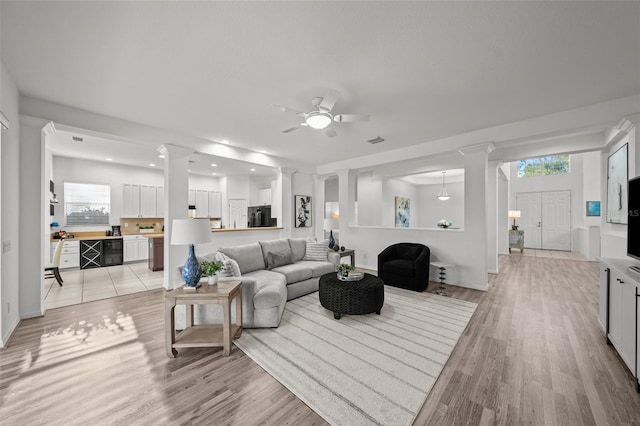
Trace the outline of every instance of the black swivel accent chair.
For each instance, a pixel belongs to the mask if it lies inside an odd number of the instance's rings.
[[[378,255],[378,276],[383,280],[385,284],[393,286],[421,292],[427,288],[429,282],[430,250],[427,246],[417,243],[405,243],[392,244]]]

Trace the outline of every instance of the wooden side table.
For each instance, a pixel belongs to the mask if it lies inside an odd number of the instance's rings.
[[[524,230],[515,230],[511,229],[513,230],[509,230],[509,253],[511,253],[511,248],[515,248],[520,249],[520,253],[523,253],[524,245]]]
[[[230,356],[232,339],[240,337],[242,330],[242,292],[241,281],[221,281],[216,285],[209,285],[205,284],[195,290],[186,290],[182,287],[165,293],[165,335],[167,356],[174,358],[177,354],[177,348],[201,347],[223,347],[223,356]],[[223,312],[223,324],[205,324],[193,325],[193,306],[201,304],[218,304],[222,306]],[[186,329],[176,335],[175,324],[175,305],[186,305]],[[236,299],[236,321],[232,325],[230,308],[232,299]]]
[[[355,250],[353,249],[346,249],[343,251],[335,251],[330,249],[329,252],[334,252],[339,254],[341,259],[343,257],[350,256],[351,262],[351,266],[355,268]]]

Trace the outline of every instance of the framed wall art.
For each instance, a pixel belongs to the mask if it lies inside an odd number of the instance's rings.
[[[312,205],[311,196],[303,195],[294,195],[294,222],[295,228],[312,227]]]
[[[403,227],[407,228],[410,227],[410,198],[397,196],[395,198],[395,227]]]
[[[601,214],[601,202],[599,201],[587,201],[586,204],[586,216],[600,216]]]
[[[607,202],[606,219],[607,223],[628,224],[627,214],[628,180],[628,143],[620,148],[608,157],[607,168]]]

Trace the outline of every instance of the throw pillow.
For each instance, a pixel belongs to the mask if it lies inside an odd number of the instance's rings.
[[[232,259],[228,258],[223,261],[223,268],[216,274],[220,277],[237,277],[241,276],[240,268],[237,262]]]
[[[320,261],[327,261],[329,240],[325,240],[316,242],[308,240],[306,244],[306,251],[303,260]]]
[[[291,251],[282,251],[284,252],[275,253],[271,252],[267,253],[267,269],[271,270],[272,269],[279,266],[282,266],[293,263]]]

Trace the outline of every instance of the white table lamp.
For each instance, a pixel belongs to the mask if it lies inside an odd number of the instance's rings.
[[[521,217],[521,211],[516,210],[512,211],[510,211],[512,210],[508,211],[508,217],[513,219],[513,223],[512,228],[513,230],[517,230],[516,219]]]
[[[211,241],[211,233],[210,224],[208,219],[174,219],[172,223],[171,236],[171,245],[189,245],[189,253],[186,261],[183,267],[182,276],[187,287],[198,287],[202,274],[202,269],[195,255],[194,246],[196,244],[206,243]]]

